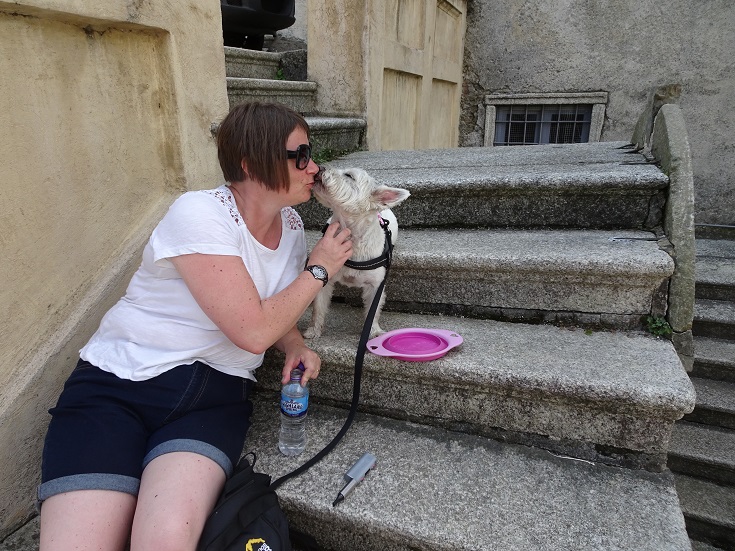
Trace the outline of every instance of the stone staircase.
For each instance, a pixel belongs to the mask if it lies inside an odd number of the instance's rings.
[[[694,408],[694,389],[671,342],[642,330],[643,316],[666,314],[669,284],[676,268],[662,226],[669,179],[645,156],[620,143],[353,153],[330,164],[365,168],[379,181],[410,189],[412,196],[395,211],[401,227],[387,289],[388,299],[381,323],[386,330],[413,327],[449,329],[463,336],[464,344],[431,362],[408,362],[365,354],[360,414],[336,450],[305,474],[284,484],[278,494],[293,526],[314,536],[324,550],[589,550],[682,551],[691,549],[673,475],[666,467],[671,432],[690,425],[675,422]],[[355,293],[337,292],[324,335],[312,343],[323,359],[322,376],[312,384],[308,448],[300,458],[285,458],[277,452],[279,353],[270,351],[260,371],[253,424],[245,450],[258,453],[257,469],[277,477],[297,467],[334,437],[344,422],[352,393],[354,360],[363,318]],[[230,101],[279,100],[306,114],[317,149],[360,150],[365,124],[363,120],[320,117],[314,110],[316,84],[285,80],[284,54],[226,49]],[[337,508],[331,505],[351,464],[366,451],[375,454],[379,462],[363,483]],[[313,201],[298,208],[314,243],[328,212]],[[32,549],[38,530],[32,525],[0,544],[0,549]],[[696,370],[717,369],[698,356]],[[683,497],[691,477],[676,480]]]
[[[675,474],[676,484],[689,533],[696,542],[695,549],[735,549],[735,231],[710,232],[699,232],[696,240],[697,256],[696,270],[697,276],[695,318],[694,322],[695,360],[691,377],[697,396],[695,410],[676,423],[672,436],[668,465]]]
[[[306,55],[304,51],[288,52],[267,52],[225,47],[225,55],[228,95],[231,106],[239,103],[251,101],[273,101],[283,103],[303,114],[310,126],[313,147],[317,151],[353,151],[361,147],[366,124],[363,119],[356,118],[319,116],[315,114],[317,83],[305,80]]]
[[[691,549],[672,474],[665,468],[673,423],[694,408],[694,389],[670,340],[655,338],[642,329],[643,316],[666,314],[668,284],[676,267],[661,227],[669,180],[649,159],[621,142],[576,145],[353,153],[329,164],[366,168],[378,181],[410,189],[412,197],[395,210],[401,228],[387,289],[388,299],[381,324],[388,330],[408,327],[445,328],[463,335],[464,344],[432,362],[408,362],[366,354],[359,416],[337,449],[304,475],[285,484],[278,492],[294,526],[313,535],[324,549],[360,551],[370,549],[686,550]],[[283,458],[277,451],[279,353],[269,353],[259,375],[256,411],[247,449],[258,453],[258,469],[275,477],[292,470],[330,441],[343,424],[352,394],[354,359],[363,317],[357,294],[344,288],[336,294],[325,334],[312,343],[323,359],[322,376],[312,384],[308,448],[301,458]],[[379,463],[363,484],[338,507],[331,505],[351,464],[366,451],[376,455]],[[298,207],[313,243],[329,213],[313,201]],[[228,79],[232,103],[256,98],[266,84]],[[313,103],[302,109],[284,93],[280,100],[314,117]],[[277,89],[313,92],[285,81]]]

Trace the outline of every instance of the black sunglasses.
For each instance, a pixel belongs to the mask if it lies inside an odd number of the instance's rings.
[[[286,150],[288,160],[289,159],[296,159],[296,168],[302,170],[306,169],[311,158],[312,149],[310,144],[300,144],[296,150]]]

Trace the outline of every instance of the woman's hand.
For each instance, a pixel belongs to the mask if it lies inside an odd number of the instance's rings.
[[[316,243],[309,256],[308,263],[320,265],[327,269],[329,277],[337,273],[352,254],[352,242],[350,238],[351,233],[348,228],[341,228],[338,222],[334,222],[329,225],[322,238]]]
[[[309,380],[317,378],[320,371],[321,359],[314,351],[305,346],[302,349],[287,353],[282,372],[282,384],[286,384],[290,379],[291,372],[298,367],[299,363],[303,364],[304,369],[301,379],[301,386],[305,386]]]
[[[316,379],[319,374],[321,364],[321,360],[317,353],[305,345],[303,338],[297,328],[295,327],[274,345],[285,353],[286,357],[282,371],[282,384],[289,383],[291,372],[298,367],[301,362],[306,370],[302,373],[301,384],[303,386],[311,379]]]

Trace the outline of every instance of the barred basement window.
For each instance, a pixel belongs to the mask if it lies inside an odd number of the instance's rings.
[[[495,128],[495,137],[493,145],[519,145],[561,143],[580,143],[588,141],[592,110],[592,105],[575,105],[527,106],[504,106],[497,109]]]
[[[486,96],[485,145],[517,145],[567,143],[582,143],[592,141],[599,141],[604,117],[604,107],[607,101],[607,92],[592,93],[560,94],[495,94]]]

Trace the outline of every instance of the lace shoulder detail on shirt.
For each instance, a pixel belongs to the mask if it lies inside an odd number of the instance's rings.
[[[216,188],[218,189],[203,190],[201,191],[213,196],[224,206],[228,209],[231,216],[237,225],[241,226],[245,224],[238,210],[233,196],[229,189]]]
[[[286,223],[291,230],[303,230],[304,226],[301,218],[299,214],[291,207],[286,207],[282,209],[282,210]]]

